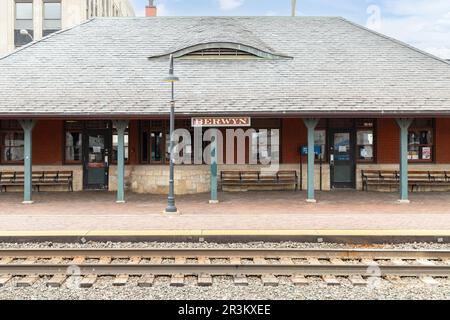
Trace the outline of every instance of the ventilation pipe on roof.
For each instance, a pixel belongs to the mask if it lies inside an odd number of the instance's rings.
[[[296,0],[292,0],[292,16],[295,17],[296,15]]]
[[[153,17],[157,16],[157,9],[155,5],[154,4],[154,0],[149,0],[149,5],[144,9],[146,9],[145,11],[146,17]]]

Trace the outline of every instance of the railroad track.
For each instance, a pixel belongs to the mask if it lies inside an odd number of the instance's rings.
[[[79,287],[91,287],[99,277],[114,277],[113,285],[124,285],[133,277],[138,277],[138,286],[151,286],[157,276],[171,276],[171,285],[183,286],[185,277],[196,277],[198,285],[212,285],[213,276],[232,276],[236,285],[246,285],[248,276],[258,276],[265,285],[277,285],[279,276],[286,276],[296,284],[308,284],[308,277],[320,277],[328,284],[339,284],[338,277],[348,278],[354,285],[365,285],[371,277],[387,277],[391,279],[399,279],[403,277],[417,277],[428,283],[435,283],[437,278],[450,278],[450,250],[396,250],[374,249],[322,249],[318,250],[300,249],[0,249],[0,286],[5,286],[8,282],[18,286],[31,286],[40,278],[45,279],[48,286],[60,287],[69,278],[79,277]]]

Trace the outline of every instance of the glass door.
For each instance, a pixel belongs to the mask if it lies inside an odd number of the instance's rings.
[[[83,166],[84,168],[83,181],[84,189],[91,190],[108,190],[109,173],[109,169],[111,138],[111,134],[110,130],[96,130],[94,131],[88,131],[84,136],[83,146],[84,146],[84,162]]]
[[[355,188],[355,161],[354,156],[355,152],[354,147],[354,134],[353,130],[344,129],[346,130],[341,130],[331,131],[330,140],[330,154],[331,184],[333,188]]]

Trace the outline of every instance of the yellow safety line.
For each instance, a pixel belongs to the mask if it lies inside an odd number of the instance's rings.
[[[141,236],[234,236],[331,236],[450,236],[450,230],[417,230],[419,229],[403,230],[203,230],[199,229],[189,230],[183,230],[178,230],[86,230],[63,230],[59,231],[55,230],[47,231],[0,231],[0,237],[45,237],[68,236],[85,237],[108,236],[112,237]]]

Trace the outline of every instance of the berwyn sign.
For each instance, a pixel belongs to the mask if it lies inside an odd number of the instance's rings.
[[[251,127],[251,117],[199,117],[197,118],[191,118],[191,126],[194,127]]]

